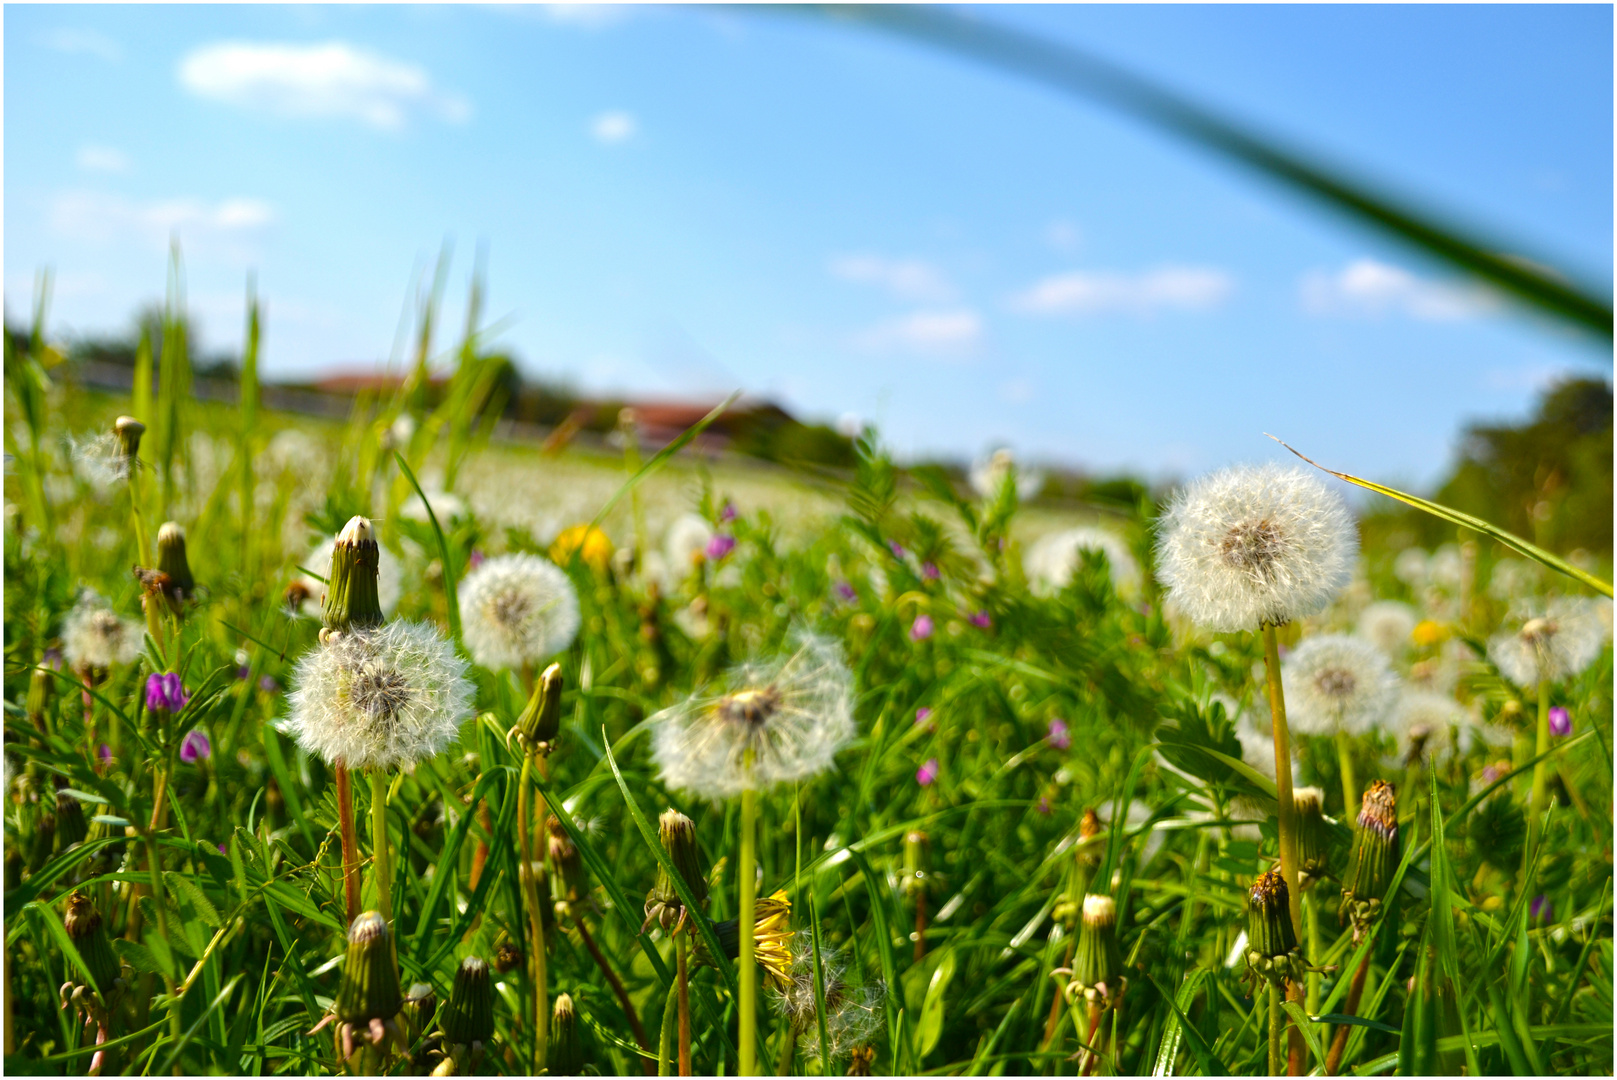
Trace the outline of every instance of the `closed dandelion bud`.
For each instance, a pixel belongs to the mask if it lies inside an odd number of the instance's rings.
[[[902,885],[905,892],[911,894],[924,891],[927,877],[927,855],[928,839],[927,834],[921,831],[912,831],[906,834],[904,846],[904,875]]]
[[[441,1026],[446,1042],[453,1044],[487,1043],[494,1033],[494,982],[487,963],[479,957],[471,956],[464,959],[457,970],[451,996],[441,1018]]]
[[[1380,908],[1401,856],[1398,832],[1396,799],[1393,786],[1381,780],[1373,780],[1363,794],[1353,855],[1353,865],[1342,896],[1342,914],[1361,926],[1373,919]]]
[[[437,1000],[435,991],[429,983],[416,983],[411,985],[404,996],[403,1013],[408,1021],[411,1032],[418,1036],[430,1028],[437,1008]]]
[[[1290,914],[1289,890],[1280,871],[1272,870],[1259,876],[1249,891],[1247,932],[1248,940],[1247,958],[1250,972],[1278,985],[1297,974],[1297,942]]]
[[[1114,1000],[1122,992],[1124,963],[1116,931],[1116,913],[1114,901],[1108,896],[1088,893],[1084,898],[1073,967],[1073,985],[1081,989],[1086,999],[1092,1002]]]
[[[158,570],[168,578],[162,589],[172,605],[177,605],[189,599],[194,593],[195,585],[193,576],[187,560],[185,534],[183,528],[177,523],[170,521],[160,527],[157,534],[157,552]]]
[[[400,1010],[403,1004],[392,935],[385,918],[377,911],[368,911],[356,917],[349,930],[345,970],[334,1008],[338,1019],[345,1024],[365,1025],[372,1020],[391,1020]]]
[[[110,1000],[115,990],[115,983],[121,976],[121,964],[113,949],[101,915],[87,894],[75,890],[69,899],[63,924],[105,1000]]]
[[[88,834],[88,826],[80,801],[59,791],[56,797],[56,814],[55,843],[58,850],[64,850],[84,840]]]
[[[126,461],[132,462],[137,458],[141,439],[146,429],[145,425],[137,419],[127,416],[119,416],[114,423],[114,430],[119,441],[121,449]]]
[[[369,519],[355,515],[337,536],[333,550],[323,610],[324,625],[328,630],[343,631],[353,626],[364,627],[380,625],[384,620],[378,594],[379,550]]]
[[[554,741],[559,733],[561,696],[563,687],[563,677],[559,664],[550,664],[536,682],[535,689],[518,721],[517,730],[525,745],[548,752],[548,745]]]
[[[42,868],[52,855],[55,845],[56,820],[54,814],[47,811],[38,816],[29,844],[28,867],[31,871],[37,871]]]
[[[45,732],[45,714],[50,702],[54,679],[50,672],[41,668],[37,668],[32,671],[25,704],[27,714],[29,719],[40,732]]]
[[[1323,792],[1315,786],[1295,789],[1293,797],[1296,812],[1299,877],[1300,887],[1305,888],[1315,880],[1329,874],[1329,826],[1322,811]]]
[[[563,993],[557,996],[552,1013],[549,1044],[547,1050],[547,1066],[550,1075],[580,1075],[584,1064],[583,1050],[574,1003],[570,995]]]
[[[701,853],[696,840],[694,821],[670,808],[659,817],[659,838],[675,870],[684,881],[698,905],[706,902],[708,894],[708,884],[701,867]],[[684,905],[673,880],[659,863],[655,884],[647,898],[645,910],[648,920],[655,920],[666,930],[677,924]]]
[[[1085,809],[1079,825],[1079,843],[1077,849],[1077,858],[1082,867],[1091,872],[1098,868],[1103,851],[1104,846],[1100,841],[1104,831],[1104,826],[1093,807]]]
[[[495,950],[494,968],[501,974],[506,974],[516,969],[523,963],[524,957],[523,950],[508,940],[497,943]]]
[[[581,855],[557,817],[552,815],[547,818],[548,846],[549,859],[557,878],[555,890],[558,904],[565,902],[569,904],[576,903],[588,895],[588,884]]]

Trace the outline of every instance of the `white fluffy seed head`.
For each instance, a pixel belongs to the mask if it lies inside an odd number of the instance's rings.
[[[1157,553],[1160,577],[1168,587],[1170,599],[1196,624],[1216,632],[1255,630],[1265,624],[1279,625],[1322,611],[1350,580],[1357,549],[1356,526],[1343,500],[1312,475],[1299,469],[1270,464],[1225,469],[1198,479],[1179,492],[1162,521]]]
[[[847,958],[844,950],[821,948],[820,964],[826,1019],[826,1047],[833,1062],[845,1057],[856,1048],[872,1041],[883,1026],[885,991],[880,983],[866,986],[851,986],[846,982]],[[819,1063],[822,1049],[817,1024],[814,959],[809,935],[801,933],[794,936],[789,985],[773,991],[776,1007],[799,1037],[799,1050],[810,1064]]]
[[[796,638],[794,651],[780,659],[745,664],[731,669],[718,687],[696,695],[653,716],[653,757],[666,784],[717,801],[745,791],[808,778],[833,766],[835,754],[854,736],[852,677],[837,642],[804,632]]]
[[[461,582],[460,601],[463,641],[476,663],[493,670],[540,663],[567,649],[580,627],[579,603],[575,588],[565,572],[545,558],[531,554],[510,554],[488,558]]]
[[[1360,615],[1357,631],[1359,636],[1373,644],[1391,659],[1401,658],[1409,648],[1412,635],[1418,621],[1416,613],[1410,605],[1397,601],[1380,601],[1368,605]]]
[[[474,690],[465,675],[468,664],[456,654],[453,645],[428,623],[397,621],[379,627],[338,633],[300,658],[293,672],[288,730],[305,749],[331,763],[341,763],[351,769],[410,767],[443,751],[457,736],[461,722],[472,713]]]
[[[1366,641],[1344,635],[1324,635],[1303,641],[1282,663],[1282,678],[1289,726],[1296,731],[1317,735],[1366,732],[1383,721],[1395,703],[1399,684],[1384,655]]]
[[[1451,744],[1452,729],[1465,727],[1469,718],[1465,710],[1452,698],[1446,695],[1420,690],[1406,690],[1400,696],[1394,712],[1394,726],[1397,733],[1400,751],[1406,755],[1418,747],[1429,757],[1435,756]]]
[[[139,654],[142,646],[144,627],[139,621],[121,618],[101,595],[85,588],[65,619],[61,632],[63,656],[68,665],[75,670],[105,670],[113,665],[133,662]]]
[[[124,452],[120,437],[111,431],[69,440],[70,454],[75,470],[95,487],[104,490],[129,478],[132,461]]]
[[[1524,606],[1513,612],[1510,622],[1514,628],[1489,640],[1488,656],[1507,679],[1523,688],[1535,686],[1541,681],[1558,682],[1581,673],[1598,657],[1605,642],[1605,630],[1599,607],[1588,599],[1563,597],[1551,600],[1546,606]]]
[[[402,590],[402,569],[399,559],[378,542],[378,600],[384,617],[391,617],[398,605]],[[337,538],[328,538],[308,555],[300,564],[329,581],[331,574],[331,562]],[[310,600],[297,614],[309,614],[316,618],[320,617],[326,584],[305,575],[297,579],[304,585]],[[344,531],[354,526],[351,521]]]
[[[663,552],[669,584],[676,586],[686,580],[705,557],[705,550],[713,535],[713,529],[706,519],[694,513],[685,513],[676,518],[668,527],[664,537]]]
[[[1116,590],[1121,594],[1137,593],[1140,582],[1140,570],[1127,542],[1115,533],[1095,526],[1080,526],[1046,535],[1031,545],[1024,559],[1024,570],[1034,591],[1044,594],[1055,593],[1070,583],[1083,551],[1095,551],[1105,555]]]

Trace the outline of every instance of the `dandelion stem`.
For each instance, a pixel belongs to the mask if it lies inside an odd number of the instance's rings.
[[[1338,755],[1344,801],[1344,813],[1348,822],[1356,819],[1358,810],[1357,799],[1358,790],[1348,733],[1339,729],[1334,736]]]
[[[377,769],[371,772],[372,810],[373,871],[377,887],[377,909],[387,921],[392,922],[391,893],[391,879],[387,824],[387,778],[383,770]]]
[[[1283,1014],[1281,1002],[1281,990],[1277,984],[1270,982],[1268,988],[1269,1028],[1268,1033],[1268,1076],[1280,1076],[1286,1074],[1286,1063],[1282,1053],[1282,1040]]]
[[[1296,829],[1296,812],[1294,803],[1289,733],[1281,677],[1276,630],[1272,624],[1265,624],[1262,631],[1264,643],[1268,694],[1270,702],[1275,752],[1278,835],[1282,875],[1288,888],[1290,913],[1295,934],[1300,938],[1302,934]]]
[[[338,761],[334,766],[334,776],[338,809],[343,868],[347,923],[351,924],[359,916],[361,903],[361,887],[357,839],[350,774],[346,766]]]
[[[630,1025],[639,1046],[649,1055],[653,1052],[642,1023],[620,978],[611,967],[590,933],[581,915],[573,920],[581,939],[610,985]],[[654,1066],[648,1058],[646,1063],[648,1070]]]
[[[1538,685],[1538,699],[1535,755],[1539,758],[1533,769],[1528,818],[1529,828],[1529,839],[1523,853],[1522,888],[1526,887],[1528,870],[1541,833],[1541,818],[1546,796],[1548,762],[1545,757],[1549,749],[1549,684],[1547,679],[1541,678]]]
[[[750,786],[741,793],[741,847],[738,871],[740,888],[739,935],[739,1076],[756,1076],[756,1021],[757,969],[754,957],[756,888],[755,873],[756,851],[756,793]]]
[[[1307,956],[1311,963],[1319,963],[1322,954],[1319,927],[1317,885],[1307,891],[1304,898],[1306,911],[1308,950]],[[1310,1016],[1318,1015],[1320,1000],[1320,972],[1310,971],[1307,978],[1307,989],[1306,1008]]]
[[[678,1076],[692,1076],[690,1018],[689,1011],[687,955],[688,951],[687,932],[676,933],[678,1021]]]
[[[661,1021],[658,1054],[658,1076],[671,1076],[670,1070],[675,1067],[675,1050],[678,1008],[677,1003],[678,987],[677,983],[669,987]]]
[[[519,780],[518,830],[521,864],[520,881],[524,905],[528,913],[532,980],[534,997],[534,1014],[536,1018],[533,1073],[537,1075],[544,1069],[548,1046],[549,1010],[546,985],[547,977],[543,921],[534,869],[534,854],[532,840],[532,815],[529,789],[535,754],[530,750],[524,756],[523,768]]]

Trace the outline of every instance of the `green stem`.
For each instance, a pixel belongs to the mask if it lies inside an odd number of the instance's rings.
[[[388,790],[386,774],[379,768],[371,772],[372,804],[373,862],[373,871],[376,883],[377,909],[387,921],[392,922],[391,893],[391,879],[386,811]]]
[[[534,996],[535,1033],[533,1074],[538,1075],[545,1067],[548,1047],[549,1017],[545,944],[543,922],[533,864],[532,817],[529,789],[534,763],[534,756],[532,752],[525,754],[522,772],[519,778],[518,835],[521,862],[520,883],[524,904],[528,910],[531,963],[531,978]]]
[[[739,963],[739,1076],[756,1076],[756,1024],[757,968],[754,958],[756,885],[755,876],[756,850],[756,792],[749,787],[742,793],[740,862],[738,869],[740,885],[739,938],[740,942]]]
[[[1544,757],[1549,751],[1549,729],[1548,725],[1549,693],[1548,680],[1540,679],[1538,686],[1538,701],[1535,755],[1539,758],[1533,769],[1529,811],[1529,842],[1524,849],[1522,879],[1524,887],[1534,850],[1539,839],[1541,828],[1541,816],[1545,802],[1549,761]]]
[[[1282,1047],[1283,1011],[1281,1003],[1281,992],[1279,986],[1271,982],[1268,989],[1269,1024],[1268,1041],[1268,1076],[1286,1076],[1286,1060]]]
[[[1358,792],[1349,735],[1346,731],[1338,730],[1335,736],[1344,800],[1344,817],[1349,823],[1356,821],[1358,810]]]
[[[690,1015],[689,1010],[687,953],[689,932],[682,929],[676,936],[678,1020],[678,1060],[679,1076],[692,1076]]]
[[[1305,896],[1306,917],[1308,940],[1308,961],[1312,964],[1319,964],[1322,954],[1319,927],[1318,900],[1317,891],[1319,887],[1317,881],[1315,886],[1306,891]],[[1313,1016],[1319,1013],[1321,977],[1319,972],[1310,970],[1308,974],[1306,1006],[1309,1015]]]
[[[1296,822],[1289,734],[1283,691],[1275,626],[1266,624],[1262,631],[1264,644],[1268,695],[1271,709],[1275,753],[1279,848],[1282,874],[1288,888],[1290,913],[1294,930],[1299,939],[1302,935],[1296,830]]]
[[[677,1002],[678,989],[677,985],[670,985],[663,1012],[658,1051],[658,1076],[672,1076],[670,1070],[674,1067],[678,1007]]]

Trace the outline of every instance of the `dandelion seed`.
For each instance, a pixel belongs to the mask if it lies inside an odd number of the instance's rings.
[[[115,664],[131,663],[139,655],[145,629],[139,622],[120,618],[100,595],[90,590],[85,590],[67,616],[62,629],[62,647],[65,660],[76,671],[104,671]]]
[[[1157,549],[1160,575],[1176,605],[1196,624],[1215,632],[1233,632],[1286,623],[1321,611],[1350,580],[1357,549],[1354,521],[1340,497],[1302,470],[1267,465],[1228,469],[1203,477],[1179,492],[1165,517]]]
[[[1406,652],[1413,638],[1418,622],[1415,611],[1409,605],[1396,601],[1381,601],[1370,605],[1361,613],[1358,625],[1358,635],[1371,643],[1391,659],[1398,659]]]
[[[668,527],[664,535],[663,552],[670,571],[678,581],[683,581],[707,557],[706,550],[716,533],[706,519],[697,514],[685,513],[674,520]]]
[[[1062,750],[1068,749],[1072,743],[1067,723],[1063,719],[1054,718],[1049,721],[1047,740],[1052,747]]]
[[[456,738],[461,721],[472,713],[473,688],[465,676],[467,664],[433,626],[425,623],[392,622],[376,628],[352,630],[330,636],[327,643],[303,654],[293,672],[288,730],[307,751],[351,769],[409,767],[440,752]]]
[[[537,555],[511,554],[491,558],[464,579],[460,593],[464,643],[475,661],[488,669],[514,668],[543,661],[570,647],[581,623],[577,595],[571,580],[559,567]]]
[[[700,693],[651,717],[653,740],[652,755],[666,783],[714,800],[792,780],[806,779],[831,767],[836,753],[854,736],[852,677],[837,643],[805,632],[796,638],[793,652],[781,659],[740,665],[730,670],[716,691]]]
[[[1320,735],[1343,731],[1353,734],[1367,731],[1382,721],[1395,703],[1399,685],[1384,656],[1367,642],[1343,635],[1325,635],[1304,640],[1282,666],[1283,685],[1290,726],[1299,732]]]
[[[937,778],[940,772],[940,766],[937,758],[929,758],[916,772],[916,782],[923,787],[930,786]]]
[[[804,933],[794,936],[788,978],[775,987],[773,995],[776,1007],[798,1038],[800,1051],[811,1066],[820,1061],[822,1047],[819,1039],[817,998],[824,1001],[826,1048],[833,1063],[849,1056],[859,1046],[869,1042],[882,1027],[885,992],[881,986],[851,986],[847,981],[847,959],[843,950],[821,949],[819,959],[819,977],[817,981],[812,940]],[[816,995],[816,981],[821,991]]]
[[[933,634],[934,626],[932,616],[925,614],[920,614],[914,621],[910,630],[910,637],[912,641],[918,642],[928,638]]]
[[[1114,588],[1121,594],[1137,593],[1140,582],[1139,566],[1126,541],[1110,530],[1092,526],[1080,526],[1046,535],[1032,545],[1024,558],[1024,570],[1035,592],[1045,596],[1058,592],[1069,585],[1085,551],[1096,552],[1104,556],[1109,567]]]
[[[1571,734],[1573,727],[1570,711],[1564,707],[1558,706],[1548,709],[1548,725],[1550,733],[1558,737],[1563,737]]]
[[[183,739],[180,747],[179,754],[181,761],[190,765],[198,760],[205,760],[211,757],[211,744],[206,734],[199,729],[192,729]]]
[[[294,614],[304,614],[304,602],[311,599],[317,601],[313,610],[307,613],[316,618],[320,617],[320,602],[331,578],[331,563],[336,541],[335,537],[325,541],[311,552],[300,564],[327,580],[323,583],[307,576],[294,579],[287,596],[288,608]],[[398,559],[384,546],[378,544],[377,598],[384,617],[391,617],[398,605],[402,591],[402,567]]]
[[[1541,681],[1555,683],[1579,674],[1597,658],[1604,644],[1604,633],[1598,609],[1588,600],[1562,597],[1552,600],[1544,607],[1531,606],[1520,608],[1510,617],[1518,629],[1494,637],[1489,641],[1488,655],[1500,672],[1513,683],[1524,688],[1536,686]]]

